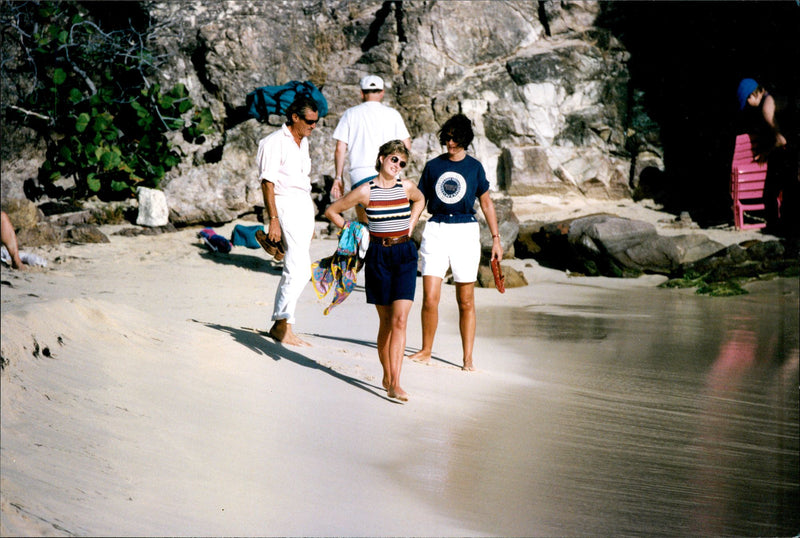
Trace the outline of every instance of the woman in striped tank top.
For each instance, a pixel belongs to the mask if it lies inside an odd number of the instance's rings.
[[[377,177],[359,186],[329,206],[324,215],[340,229],[347,223],[341,213],[359,204],[366,208],[370,241],[365,260],[365,286],[367,302],[376,306],[380,321],[376,347],[383,370],[383,385],[390,397],[406,402],[409,396],[400,386],[399,380],[404,355],[408,315],[414,298],[417,274],[417,249],[410,236],[424,207],[424,197],[414,183],[397,177],[408,161],[409,153],[402,141],[394,140],[381,145],[376,162]]]

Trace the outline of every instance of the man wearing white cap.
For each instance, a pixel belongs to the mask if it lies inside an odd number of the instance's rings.
[[[380,146],[391,140],[402,140],[407,149],[411,150],[411,140],[410,135],[399,112],[381,102],[385,94],[383,81],[379,76],[369,75],[361,79],[360,84],[362,103],[346,110],[342,116],[333,134],[336,144],[334,157],[335,163],[335,179],[331,191],[331,198],[335,200],[345,193],[343,177],[345,158],[349,158],[349,170],[351,189],[376,175],[375,164]],[[357,211],[360,220],[366,223],[366,216],[362,207],[358,205]]]

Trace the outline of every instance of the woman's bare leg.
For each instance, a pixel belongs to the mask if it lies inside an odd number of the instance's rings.
[[[16,234],[12,224],[6,212],[2,211],[0,214],[0,236],[3,245],[5,245],[12,260],[12,267],[16,269],[24,269],[23,263],[20,258]]]
[[[387,392],[389,397],[404,401],[408,401],[408,395],[400,386],[400,375],[404,356],[408,316],[413,302],[409,300],[396,300],[389,306],[378,306],[380,319],[379,338],[379,353],[386,377],[386,366],[388,366],[388,383]],[[381,348],[388,351],[388,364],[384,363],[385,354],[381,357]]]
[[[459,325],[462,342],[463,360],[463,370],[470,371],[474,370],[472,355],[476,330],[476,313],[474,299],[474,282],[468,283],[460,283],[456,282],[456,295],[459,312]]]
[[[427,275],[423,277],[423,304],[421,312],[422,334],[422,349],[416,353],[412,354],[409,358],[418,362],[427,363],[431,359],[433,342],[438,325],[438,306],[440,301],[442,282],[442,278]]]
[[[383,373],[382,386],[388,391],[391,381],[390,358],[390,346],[391,330],[392,326],[391,322],[392,310],[391,306],[383,305],[375,305],[380,319],[377,341],[377,348],[379,359],[383,369]]]

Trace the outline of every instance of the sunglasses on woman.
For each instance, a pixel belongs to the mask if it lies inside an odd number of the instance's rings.
[[[400,168],[404,168],[407,164],[406,161],[399,160],[401,159],[395,155],[394,155],[390,157],[391,164],[392,163],[397,165],[399,161],[399,164]]]

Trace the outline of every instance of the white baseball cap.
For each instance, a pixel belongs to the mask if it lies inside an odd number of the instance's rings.
[[[378,76],[373,75],[369,75],[362,78],[360,82],[360,88],[363,90],[384,90],[384,83],[382,78]]]

